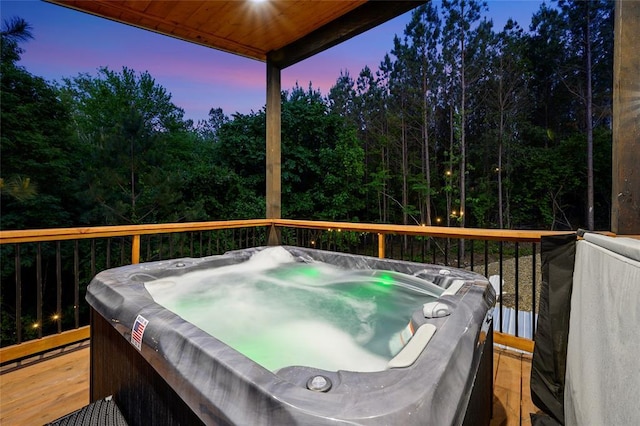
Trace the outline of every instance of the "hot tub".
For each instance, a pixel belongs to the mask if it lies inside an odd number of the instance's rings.
[[[310,424],[373,424],[410,425],[489,424],[492,404],[492,307],[496,298],[491,285],[482,275],[457,269],[293,247],[259,248],[235,251],[199,259],[186,258],[114,268],[97,274],[87,290],[87,299],[91,307],[91,401],[112,396],[130,425],[209,424],[269,425]],[[239,265],[247,271],[256,269],[255,258],[274,255],[285,268],[258,267],[266,274],[258,282],[258,293],[246,289],[236,272],[226,273]],[[266,299],[274,292],[276,300],[300,290],[300,275],[312,275],[310,296],[283,302],[282,313]],[[177,289],[190,288],[196,297],[187,302],[166,297]],[[240,287],[238,309],[225,298]],[[277,282],[290,282],[294,286],[283,290]],[[321,273],[327,264],[340,269]],[[273,311],[276,316],[267,320],[266,311]],[[359,282],[361,277],[370,277],[372,282]],[[265,301],[256,305],[248,305],[251,300]],[[338,317],[347,318],[347,322],[336,323]],[[337,303],[348,293],[345,304]],[[205,313],[202,319],[191,311]],[[261,347],[267,354],[256,354]],[[187,311],[178,309],[186,303]]]

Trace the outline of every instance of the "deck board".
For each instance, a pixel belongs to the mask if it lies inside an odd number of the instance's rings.
[[[41,425],[81,408],[89,403],[89,347],[81,349],[31,364],[25,367],[0,374],[0,425]]]
[[[531,354],[514,352],[506,349],[494,348],[494,391],[493,416],[490,426],[531,425],[530,414],[538,412],[537,407],[531,402],[530,391]]]
[[[21,368],[0,374],[0,425],[42,425],[89,404],[89,347],[80,349],[25,366]],[[517,353],[495,347],[494,352],[494,394],[492,426],[530,425],[530,413],[539,411],[531,402],[529,387],[529,379],[531,368],[531,355]]]

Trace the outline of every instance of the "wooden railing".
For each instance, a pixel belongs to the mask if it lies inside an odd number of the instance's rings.
[[[12,292],[5,291],[10,285],[3,283],[3,313],[12,312],[15,326],[14,330],[3,330],[3,337],[13,333],[15,343],[0,349],[0,363],[5,363],[88,338],[88,307],[84,300],[84,292],[91,278],[101,270],[132,263],[186,256],[196,257],[222,253],[226,250],[266,245],[268,228],[275,227],[281,235],[283,244],[302,246],[463,267],[473,270],[479,268],[488,276],[488,265],[495,260],[500,264],[500,277],[505,253],[504,244],[512,244],[506,256],[519,256],[521,243],[530,243],[534,275],[532,288],[535,294],[536,246],[542,236],[559,233],[551,231],[503,230],[292,220],[282,219],[259,219],[230,221],[50,229],[0,232],[3,280],[16,282]],[[495,342],[526,350],[533,350],[532,340],[507,335],[496,326]],[[518,274],[516,261],[516,310],[518,306]],[[46,306],[45,300],[55,301],[55,306]],[[479,256],[483,258],[479,267],[476,260]],[[485,245],[478,250],[477,241]],[[27,317],[31,323],[23,324]]]

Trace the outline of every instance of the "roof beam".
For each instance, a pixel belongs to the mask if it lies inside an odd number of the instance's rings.
[[[364,32],[400,15],[428,1],[425,0],[413,1],[369,1],[348,13],[288,45],[268,53],[267,58],[274,65],[281,69],[288,67]]]

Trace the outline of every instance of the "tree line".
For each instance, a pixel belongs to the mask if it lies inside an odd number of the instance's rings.
[[[439,9],[431,3],[416,8],[403,34],[394,36],[393,47],[375,70],[365,67],[354,77],[345,69],[325,97],[313,85],[282,91],[282,214],[286,218],[479,227],[564,229],[609,227],[611,174],[611,134],[613,3],[606,1],[562,1],[541,7],[532,18],[528,31],[511,20],[499,31],[486,16],[487,6],[475,0],[443,0]],[[229,116],[213,106],[206,121],[192,122],[147,71],[99,69],[95,75],[83,74],[50,83],[18,65],[25,43],[31,36],[29,24],[19,18],[4,22],[2,30],[1,121],[1,229],[15,229],[253,218],[265,216],[265,109]]]

